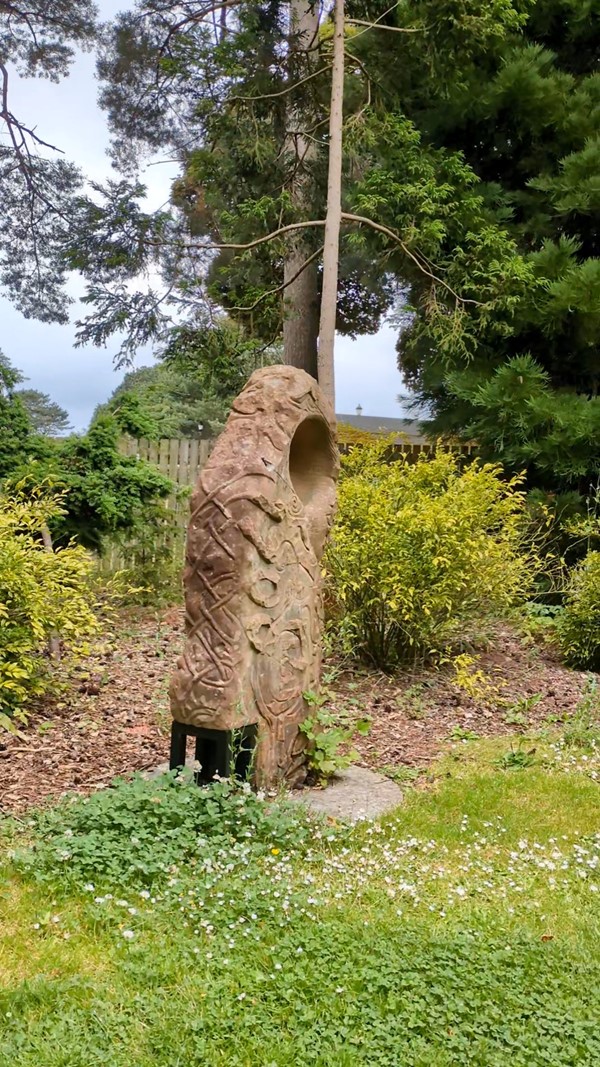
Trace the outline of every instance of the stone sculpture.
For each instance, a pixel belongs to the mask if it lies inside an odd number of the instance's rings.
[[[187,724],[193,734],[254,728],[256,736],[252,775],[257,784],[294,783],[303,777],[303,737],[298,725],[310,714],[303,694],[318,687],[320,668],[320,639],[322,615],[320,560],[334,513],[339,462],[333,410],[313,378],[301,370],[283,365],[257,370],[236,399],[228,421],[197,481],[191,502],[184,576],[187,640],[169,688],[174,723]]]

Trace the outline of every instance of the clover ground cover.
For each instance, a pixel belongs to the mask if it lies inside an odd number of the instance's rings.
[[[301,812],[221,783],[207,792],[169,779],[125,784],[6,829],[2,878],[0,952],[0,1062],[20,1067],[183,1067],[209,1062],[220,1067],[347,1067],[364,1064],[397,1067],[592,1065],[600,1063],[600,843],[595,751],[564,759],[560,742],[539,742],[531,765],[502,770],[499,760],[507,741],[457,743],[437,768],[433,788],[409,792],[405,805],[381,824],[362,823],[353,829],[309,820]]]

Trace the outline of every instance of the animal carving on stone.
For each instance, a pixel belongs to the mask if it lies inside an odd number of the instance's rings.
[[[283,365],[257,370],[234,402],[228,421],[200,475],[191,500],[184,577],[186,612],[186,643],[170,685],[172,718],[192,726],[229,731],[254,723],[258,727],[253,772],[257,784],[294,783],[302,778],[304,740],[298,726],[309,713],[304,694],[319,684],[322,607],[320,561],[334,514],[339,463],[333,410],[313,378],[300,370]]]

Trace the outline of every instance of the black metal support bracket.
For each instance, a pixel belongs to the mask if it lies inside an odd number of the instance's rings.
[[[195,774],[195,780],[199,785],[211,782],[216,775],[225,778],[234,777],[245,780],[249,777],[256,740],[256,724],[247,725],[235,731],[215,730],[172,721],[169,766],[171,770],[184,767],[186,762],[187,740],[190,736],[195,738],[195,761],[200,765]]]

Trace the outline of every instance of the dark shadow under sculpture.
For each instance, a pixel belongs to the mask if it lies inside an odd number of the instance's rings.
[[[322,607],[320,561],[334,514],[339,463],[333,410],[314,380],[304,372],[284,365],[257,370],[235,401],[228,421],[199,477],[191,501],[184,576],[187,640],[170,685],[173,722],[171,767],[184,763],[186,735],[195,735],[202,780],[247,769],[252,749],[251,774],[257,785],[300,782],[304,774],[304,738],[298,727],[310,712],[303,694],[317,689],[320,675]]]

